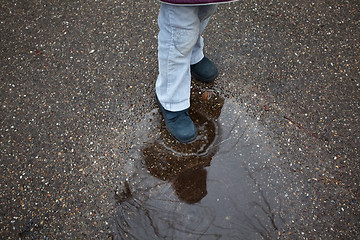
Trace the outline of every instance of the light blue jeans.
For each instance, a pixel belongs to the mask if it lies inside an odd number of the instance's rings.
[[[158,24],[160,29],[158,36],[158,54],[159,74],[156,83],[156,93],[160,102],[165,109],[171,111],[180,111],[190,107],[190,94],[191,80],[190,65],[197,63],[204,57],[203,50],[204,42],[201,36],[208,22],[210,17],[216,10],[216,5],[196,6],[177,6],[166,4],[161,4],[158,20]]]

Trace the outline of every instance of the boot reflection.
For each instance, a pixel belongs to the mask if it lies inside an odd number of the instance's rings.
[[[212,155],[199,157],[191,156],[176,156],[166,150],[162,145],[158,144],[159,145],[151,145],[145,148],[143,152],[145,157],[145,163],[150,173],[154,176],[162,180],[171,182],[178,197],[182,201],[191,204],[198,202],[207,195],[206,182],[207,172],[206,167],[210,166]]]
[[[206,186],[207,172],[205,168],[200,169],[190,169],[179,175],[175,179],[173,183],[174,188],[177,195],[180,200],[189,204],[193,204],[198,202],[202,199],[207,195],[207,188]]]

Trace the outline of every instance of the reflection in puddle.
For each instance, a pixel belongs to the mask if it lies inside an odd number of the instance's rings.
[[[207,173],[206,167],[209,167],[213,156],[217,152],[218,146],[219,131],[217,119],[219,117],[224,100],[214,96],[204,100],[201,106],[198,98],[193,98],[193,104],[200,107],[190,113],[198,130],[198,135],[195,141],[190,144],[182,144],[173,140],[166,131],[162,128],[160,139],[152,143],[146,143],[143,150],[143,154],[147,168],[152,175],[160,179],[169,181],[172,185],[179,200],[192,204],[200,201],[207,193],[206,185]]]
[[[139,126],[138,137],[140,141],[130,157],[138,164],[129,164],[129,175],[124,184],[124,191],[120,194],[116,194],[117,212],[114,218],[113,227],[115,239],[272,239],[278,237],[284,221],[281,217],[281,202],[276,190],[272,188],[271,183],[274,179],[269,174],[272,163],[276,159],[274,146],[267,142],[264,131],[255,120],[247,116],[246,109],[228,99],[223,98],[213,92],[199,88],[194,90],[192,96],[192,110],[190,114],[195,121],[199,134],[196,140],[190,144],[181,144],[173,141],[164,128],[160,115],[157,111],[152,111]]]

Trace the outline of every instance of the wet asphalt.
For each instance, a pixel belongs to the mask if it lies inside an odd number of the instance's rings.
[[[207,85],[193,81],[192,116],[199,116],[198,126],[202,127],[198,143],[189,147],[172,142],[165,130],[154,99],[154,85],[157,74],[157,14],[159,7],[158,1],[52,1],[4,1],[0,3],[1,83],[1,126],[0,237],[4,239],[176,239],[356,239],[359,235],[359,65],[359,44],[360,4],[357,0],[343,1],[241,1],[220,6],[205,32],[206,55],[218,65],[220,73],[214,84]],[[197,229],[175,228],[169,232],[161,220],[176,221],[169,215],[183,211],[181,216],[204,216],[199,222],[205,224],[207,219],[215,219]],[[193,179],[199,194],[182,190],[191,185],[187,179]],[[165,171],[163,166],[156,170],[166,159],[170,159]],[[166,194],[169,204],[157,201]],[[211,212],[194,209],[194,206]]]

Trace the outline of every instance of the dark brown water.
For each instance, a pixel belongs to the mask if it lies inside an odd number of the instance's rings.
[[[150,112],[139,125],[137,136],[138,141],[129,157],[127,177],[124,181],[124,190],[116,194],[117,208],[113,223],[114,239],[264,239],[274,239],[281,235],[285,220],[281,218],[283,210],[281,198],[281,185],[285,181],[275,169],[279,158],[277,148],[268,139],[267,131],[256,121],[256,115],[249,116],[246,107],[220,96],[215,91],[199,88],[193,89],[191,115],[198,129],[199,135],[192,144],[181,144],[173,140],[166,131],[157,108]]]

